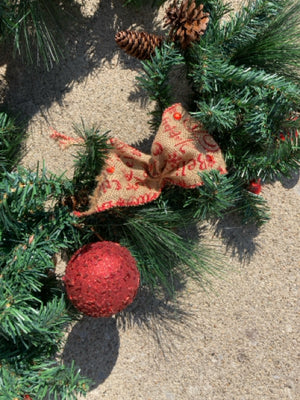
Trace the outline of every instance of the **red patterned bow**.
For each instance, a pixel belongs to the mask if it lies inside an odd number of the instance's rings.
[[[160,127],[151,148],[151,155],[147,155],[114,137],[109,140],[112,147],[101,175],[97,177],[97,186],[90,200],[90,209],[86,212],[76,214],[82,216],[103,211],[113,207],[136,206],[155,200],[160,194],[165,184],[177,185],[187,188],[193,188],[203,184],[199,172],[206,170],[217,169],[222,173],[226,173],[225,163],[218,145],[199,122],[195,121],[180,104],[175,104],[164,111]]]
[[[116,138],[109,139],[111,149],[102,172],[96,179],[97,183],[96,189],[90,199],[90,206],[88,211],[80,213],[75,211],[77,216],[84,216],[103,211],[114,207],[137,206],[157,199],[165,185],[177,185],[187,188],[194,188],[203,184],[199,173],[205,170],[218,169],[222,174],[227,172],[224,160],[219,146],[199,122],[193,119],[179,103],[173,105],[164,111],[161,124],[152,146],[150,155],[145,154]],[[60,144],[64,147],[83,139],[73,139],[54,131],[53,138],[60,140]]]

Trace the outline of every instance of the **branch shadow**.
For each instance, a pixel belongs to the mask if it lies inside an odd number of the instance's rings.
[[[120,342],[119,330],[123,330],[138,327],[150,333],[162,351],[165,352],[166,348],[166,341],[168,344],[167,352],[172,350],[172,344],[162,338],[169,337],[170,331],[178,336],[176,326],[184,322],[186,326],[191,315],[180,307],[176,302],[161,292],[155,294],[146,287],[141,287],[133,303],[120,313],[110,318],[95,318],[84,316],[74,326],[68,336],[61,357],[61,359],[65,365],[70,367],[73,361],[81,374],[91,380],[90,391],[101,385],[108,378],[114,367],[117,361],[119,352]]]
[[[187,73],[186,66],[183,64],[179,65],[176,65],[172,67],[167,78],[167,82],[166,83],[169,88],[170,98],[170,105],[176,103],[181,103],[184,108],[191,110],[195,109],[194,100],[194,92],[189,81],[187,77]],[[130,94],[128,98],[129,101],[138,104],[140,108],[145,108],[149,102],[149,97],[150,93],[145,90],[142,85],[138,84]],[[153,123],[156,119],[152,116]],[[144,74],[141,72],[141,76]],[[159,108],[155,111],[159,111]]]
[[[186,341],[188,333],[188,327],[192,326],[192,322],[195,316],[192,312],[188,311],[181,301],[180,294],[185,286],[180,282],[172,282],[176,285],[180,285],[175,289],[176,293],[171,296],[167,293],[160,290],[156,291],[152,291],[146,287],[141,287],[137,296],[134,302],[122,312],[115,316],[117,325],[120,331],[124,331],[130,329],[138,329],[146,335],[152,341],[154,346],[158,348],[161,354],[167,359],[176,351],[176,347],[172,338],[179,338]]]
[[[70,5],[65,5],[64,16],[61,23],[62,27],[59,35],[63,40],[63,48],[65,53],[63,59],[49,71],[35,66],[26,65],[19,59],[13,58],[11,52],[2,52],[0,59],[0,65],[7,64],[5,79],[8,87],[6,91],[4,101],[11,110],[22,113],[27,121],[41,110],[47,110],[54,101],[62,106],[62,100],[75,84],[82,81],[97,69],[105,65],[109,68],[114,58],[118,54],[118,62],[128,69],[137,69],[140,61],[126,55],[116,44],[114,38],[117,31],[129,28],[133,29],[137,25],[142,29],[155,32],[154,19],[157,13],[157,9],[147,5],[142,8],[135,8],[131,6],[125,7],[122,0],[100,1],[97,9],[91,17],[83,15],[80,8],[80,4],[72,1]]]
[[[230,257],[238,258],[239,262],[243,264],[248,263],[259,246],[255,239],[260,233],[260,228],[253,224],[245,224],[241,222],[239,216],[233,213],[226,216],[221,220],[217,221],[214,225],[214,233],[216,237],[221,238],[224,243],[226,247],[226,252],[232,256]]]
[[[299,182],[300,178],[300,170],[293,172],[290,177],[281,177],[280,181],[282,185],[285,189],[291,189],[295,187]]]
[[[160,350],[166,357],[174,351],[173,345],[170,341],[169,337],[181,337],[184,341],[185,337],[181,332],[180,326],[189,327],[195,315],[187,307],[182,304],[181,294],[185,291],[187,283],[190,279],[189,275],[186,270],[184,272],[179,264],[172,272],[172,274],[169,278],[170,287],[172,287],[172,293],[168,289],[160,286],[156,288],[151,288],[147,286],[142,286],[139,290],[138,294],[133,303],[120,313],[116,315],[117,326],[122,330],[129,329],[136,326],[144,330],[153,337],[155,343],[159,346]],[[182,227],[178,230],[178,234],[182,237],[195,243],[200,241],[204,236],[202,231],[197,224],[191,224],[187,227]],[[201,283],[202,277],[199,274],[199,290],[205,290],[203,285],[206,279]]]

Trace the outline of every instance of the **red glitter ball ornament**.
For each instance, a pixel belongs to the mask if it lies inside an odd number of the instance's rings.
[[[262,190],[261,179],[256,180],[258,181],[253,180],[251,181],[249,186],[248,189],[251,192],[255,194],[259,194],[261,191]]]
[[[136,261],[128,249],[115,242],[102,241],[85,245],[74,254],[67,265],[65,275],[63,278],[69,299],[78,310],[86,315],[94,317],[109,317],[119,312],[132,303],[137,293],[140,281],[140,275],[136,265]]]

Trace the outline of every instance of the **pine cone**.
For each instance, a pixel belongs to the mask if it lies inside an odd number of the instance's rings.
[[[141,60],[150,59],[151,55],[155,53],[155,48],[161,46],[163,38],[159,36],[154,34],[150,34],[146,32],[140,32],[134,31],[127,30],[118,32],[115,36],[115,40],[118,46],[122,49],[128,54],[137,58]]]
[[[178,41],[183,49],[187,48],[192,42],[199,40],[201,36],[205,33],[209,19],[209,13],[203,12],[203,5],[196,6],[195,0],[183,0],[179,8],[175,1],[166,11],[166,15],[164,18],[164,27],[170,25],[171,29],[169,35],[170,40],[177,42]]]

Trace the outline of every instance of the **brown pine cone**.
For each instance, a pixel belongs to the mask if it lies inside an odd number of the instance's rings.
[[[171,28],[169,34],[170,41],[179,42],[183,49],[187,48],[192,42],[199,40],[201,36],[205,33],[209,19],[209,13],[203,12],[203,4],[196,6],[195,0],[184,0],[178,8],[175,1],[166,11],[166,14],[164,18],[164,26],[170,25]]]
[[[123,31],[119,31],[115,36],[115,40],[118,46],[122,49],[128,54],[141,60],[150,59],[151,55],[153,55],[156,47],[160,47],[163,41],[162,37],[154,34],[150,34],[146,32],[140,32],[128,30]]]

